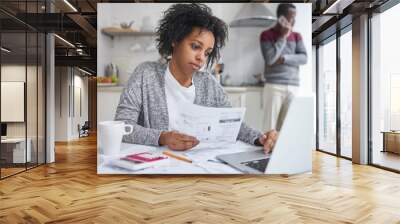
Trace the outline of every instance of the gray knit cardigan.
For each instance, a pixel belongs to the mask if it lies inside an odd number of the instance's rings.
[[[123,137],[123,142],[138,144],[159,146],[159,138],[162,131],[167,131],[169,119],[165,91],[165,73],[167,65],[157,62],[145,62],[136,67],[121,95],[119,103],[116,111],[115,120],[125,121],[125,123],[133,125],[133,132]],[[203,72],[197,72],[193,74],[193,83],[195,86],[195,97],[194,104],[211,107],[230,107],[231,105],[226,94],[223,89],[209,73]],[[237,139],[251,144],[262,135],[262,133],[247,126],[243,122]]]

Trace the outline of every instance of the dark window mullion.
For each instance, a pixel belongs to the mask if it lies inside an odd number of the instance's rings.
[[[372,66],[371,62],[372,52],[372,12],[370,11],[368,12],[367,27],[367,44],[368,48],[367,57],[367,67],[368,65],[367,72],[367,105],[368,110],[367,113],[367,132],[368,138],[367,136],[368,143],[367,148],[368,146],[368,154],[367,156],[368,164],[373,164],[373,158],[372,125],[372,82],[371,84],[372,78]]]
[[[340,105],[341,101],[341,73],[341,69],[340,48],[340,41],[341,33],[339,29],[338,29],[336,33],[336,153],[339,157],[343,156],[341,154],[341,109]]]
[[[36,166],[40,165],[39,164],[39,34],[40,33],[36,32],[36,55],[37,59],[36,64]],[[39,13],[38,8],[38,0],[37,3],[37,13]]]
[[[318,151],[319,147],[319,43],[318,45],[317,43],[315,52],[316,54],[316,91],[316,148]]]
[[[28,67],[28,27],[26,23],[25,24],[25,76],[24,95],[24,109],[25,137],[25,170],[27,170],[27,150],[28,146],[27,137],[27,122],[28,124],[27,117],[27,85],[28,77],[27,79]],[[25,21],[27,21],[27,0],[25,2]]]

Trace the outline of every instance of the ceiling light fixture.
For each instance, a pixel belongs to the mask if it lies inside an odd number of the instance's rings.
[[[267,28],[273,26],[276,22],[276,18],[272,12],[263,4],[257,3],[244,3],[244,4],[239,11],[232,22],[228,25],[231,27],[260,27]]]
[[[326,15],[329,14],[342,14],[344,9],[346,8],[354,2],[356,0],[335,0],[329,7],[324,10],[322,14]]]
[[[75,48],[75,45],[74,45],[65,39],[60,36],[56,34],[53,35],[68,45],[74,48]]]
[[[6,48],[2,47],[1,46],[1,51],[3,51],[7,53],[10,53],[12,51]]]
[[[64,3],[68,5],[73,11],[78,12],[78,10],[69,2],[67,1],[69,0],[64,0]]]
[[[79,70],[84,73],[90,75],[88,76],[92,76],[92,74],[87,71],[82,69],[78,67],[78,71]]]

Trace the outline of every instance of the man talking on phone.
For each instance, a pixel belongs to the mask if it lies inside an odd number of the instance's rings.
[[[276,129],[279,113],[282,106],[287,102],[289,97],[297,94],[299,83],[299,66],[307,63],[307,53],[303,42],[302,37],[299,33],[293,31],[293,27],[295,23],[296,11],[295,5],[288,3],[282,3],[278,5],[277,12],[278,21],[273,28],[263,31],[260,36],[261,51],[265,62],[264,75],[265,80],[263,97],[264,101],[264,110],[265,114],[264,119],[263,130],[267,130]]]

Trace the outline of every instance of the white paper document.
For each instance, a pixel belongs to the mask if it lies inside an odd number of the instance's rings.
[[[139,170],[125,169],[121,167],[113,165],[112,159],[113,160],[132,154],[146,152],[160,152],[168,149],[165,147],[159,147],[122,143],[120,154],[112,156],[105,156],[99,153],[98,157],[97,170],[98,174],[239,174],[241,172],[222,162],[215,158],[217,155],[261,149],[260,148],[237,140],[235,144],[227,144],[220,148],[213,148],[215,147],[184,151],[170,151],[174,154],[189,159],[193,161],[190,163],[172,158],[171,157],[169,163],[160,165],[160,164]]]
[[[193,104],[180,104],[179,108],[181,108],[177,115],[177,122],[179,129],[176,131],[196,137],[202,144],[211,143],[215,144],[228,143],[235,143],[245,114],[245,108],[224,108],[206,107]]]

